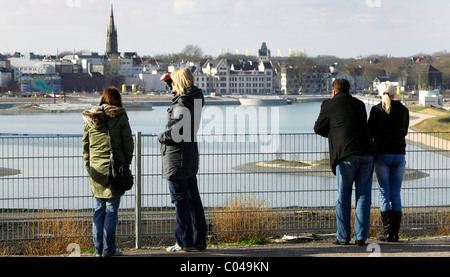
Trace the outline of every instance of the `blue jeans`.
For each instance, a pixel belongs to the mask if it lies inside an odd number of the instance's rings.
[[[95,199],[95,207],[93,219],[93,241],[96,249],[96,253],[103,254],[114,254],[116,251],[115,238],[116,228],[118,220],[118,212],[120,201],[120,197],[110,198],[112,199],[106,199],[94,197]]]
[[[343,158],[336,167],[336,175],[338,190],[338,199],[336,203],[337,229],[337,239],[341,241],[350,241],[351,235],[351,201],[353,182],[355,185],[355,194],[356,202],[354,240],[367,240],[370,221],[371,195],[371,191],[373,178],[374,156],[352,156],[354,155]]]
[[[381,154],[378,158],[375,164],[375,170],[379,186],[380,196],[380,209],[382,212],[391,210],[398,211],[402,210],[401,198],[400,193],[402,183],[406,165],[405,155],[401,154]]]
[[[198,188],[196,175],[186,179],[174,181],[168,180],[172,203],[175,205],[176,211],[175,234],[178,246],[185,247],[206,246],[206,221],[203,207]]]

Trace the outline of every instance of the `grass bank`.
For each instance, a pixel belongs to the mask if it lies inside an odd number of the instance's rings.
[[[418,112],[426,114],[435,115],[435,117],[424,120],[413,126],[417,131],[428,132],[450,132],[450,111],[443,109],[432,107],[426,106],[428,107],[414,106],[408,106],[408,109]],[[450,139],[448,134],[443,134],[443,138]]]

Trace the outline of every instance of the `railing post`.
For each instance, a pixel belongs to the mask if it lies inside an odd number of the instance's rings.
[[[136,235],[135,241],[135,245],[136,249],[141,248],[141,236],[142,232],[141,227],[141,168],[142,170],[141,163],[141,132],[136,132],[135,139],[135,237]]]

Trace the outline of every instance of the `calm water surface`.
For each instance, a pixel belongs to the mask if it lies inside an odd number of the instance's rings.
[[[203,110],[200,133],[212,133],[216,134],[230,132],[229,128],[233,127],[236,132],[258,132],[259,127],[266,123],[270,133],[275,130],[281,133],[309,133],[313,132],[312,128],[320,110],[320,102],[314,102],[312,103],[299,103],[290,105],[265,107],[243,106],[236,105],[232,106],[205,106]],[[2,121],[0,129],[0,133],[29,134],[82,134],[83,130],[83,120],[80,113],[41,113],[43,114],[23,115],[1,115]],[[162,106],[156,106],[150,111],[128,111],[130,124],[133,132],[139,131],[143,134],[158,134],[164,130],[166,119],[166,112],[168,107]],[[241,115],[246,115],[245,123]],[[234,125],[230,118],[234,117]]]

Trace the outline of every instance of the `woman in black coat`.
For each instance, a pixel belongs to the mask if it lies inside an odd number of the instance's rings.
[[[409,124],[409,111],[400,101],[394,100],[395,92],[394,86],[389,82],[384,82],[378,88],[380,97],[382,101],[377,105],[372,107],[370,114],[368,123],[375,145],[378,157],[375,166],[375,171],[379,185],[380,197],[380,207],[384,233],[379,239],[383,241],[398,241],[398,235],[402,214],[402,207],[400,194],[403,177],[406,165],[405,154],[406,143],[405,138],[408,132]]]
[[[168,111],[166,128],[164,132],[158,135],[158,139],[161,144],[161,151],[163,158],[163,178],[167,179],[169,186],[172,202],[176,208],[176,218],[175,229],[176,243],[173,247],[168,247],[167,251],[173,252],[178,251],[205,250],[206,246],[206,223],[203,206],[199,193],[196,175],[199,167],[199,155],[196,137],[200,122],[201,116],[201,112],[204,102],[203,91],[194,85],[194,78],[191,72],[186,68],[179,68],[173,72],[171,76],[167,74],[161,78],[173,87],[174,97]]]

